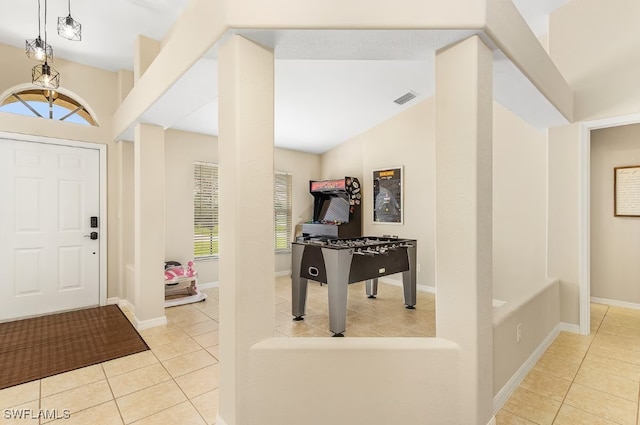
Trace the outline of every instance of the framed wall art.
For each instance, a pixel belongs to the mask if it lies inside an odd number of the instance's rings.
[[[614,167],[614,216],[619,217],[640,217],[640,166],[636,166]]]
[[[403,224],[403,166],[394,167],[373,170],[373,223],[378,223]]]

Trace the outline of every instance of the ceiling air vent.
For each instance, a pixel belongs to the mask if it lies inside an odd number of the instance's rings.
[[[398,104],[398,105],[402,105],[412,100],[418,96],[419,94],[413,91],[410,91],[394,100],[394,102]]]

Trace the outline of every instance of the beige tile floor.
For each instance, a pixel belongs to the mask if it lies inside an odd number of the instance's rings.
[[[638,410],[640,395],[640,311],[597,304],[591,304],[591,335],[584,336],[563,332],[559,335],[505,404],[497,416],[497,425],[640,425]]]
[[[435,294],[418,291],[415,311],[404,308],[402,287],[379,283],[377,299],[370,299],[366,296],[364,282],[349,284],[348,295],[346,337],[369,337],[392,336],[422,337],[435,336]],[[313,281],[308,282],[306,313],[303,321],[296,322],[292,321],[291,308],[291,281],[289,277],[276,279],[276,297],[275,336],[333,336],[329,330],[327,285],[321,285]]]
[[[166,309],[168,324],[140,332],[152,350],[0,391],[0,424],[109,425],[214,424],[218,406],[218,289],[207,289],[210,298],[205,302]],[[498,424],[601,424],[638,425],[638,384],[640,380],[640,312],[594,304],[592,308],[592,336],[586,337],[565,333],[559,336],[498,414]],[[418,293],[417,310],[406,310],[402,304],[402,288],[381,284],[378,298],[371,300],[364,295],[364,283],[350,285],[346,337],[371,336],[431,336],[435,334],[435,300],[433,294]],[[307,315],[303,322],[292,322],[290,312],[290,278],[277,278],[274,336],[331,336],[328,327],[326,287],[309,282]],[[30,409],[36,414],[43,409],[56,409],[60,416],[65,408],[70,410],[71,418],[52,421],[46,418],[9,420],[4,417],[4,409]]]
[[[148,425],[178,424],[183,425],[213,425],[217,414],[218,394],[218,289],[206,289],[209,299],[205,302],[166,309],[167,325],[145,330],[140,333],[152,350],[6,389],[0,391],[0,424],[38,425],[42,424],[61,425],[121,425],[125,424]],[[4,409],[32,409],[23,411],[29,419],[7,419]],[[55,411],[60,419],[37,418],[39,411]],[[64,409],[70,410],[70,418],[63,419]]]

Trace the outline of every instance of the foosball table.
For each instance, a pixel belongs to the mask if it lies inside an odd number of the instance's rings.
[[[349,283],[365,281],[366,295],[371,298],[376,298],[379,277],[398,273],[402,273],[404,304],[407,309],[414,309],[416,302],[416,257],[417,241],[412,239],[404,239],[392,237],[367,237],[332,239],[303,237],[292,243],[292,314],[295,321],[304,320],[308,280],[328,284],[328,296],[330,331],[337,337],[343,336],[346,329],[347,295]]]

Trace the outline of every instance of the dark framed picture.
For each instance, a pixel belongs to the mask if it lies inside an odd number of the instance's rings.
[[[614,216],[619,217],[640,217],[640,166],[614,167]]]
[[[403,166],[398,166],[389,168],[373,170],[373,223],[403,224]]]

